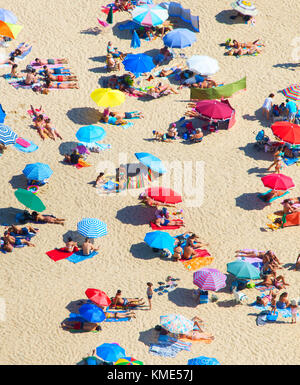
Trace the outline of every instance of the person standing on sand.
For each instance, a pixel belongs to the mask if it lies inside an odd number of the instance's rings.
[[[272,93],[265,99],[264,103],[262,107],[262,112],[263,116],[266,116],[267,120],[270,120],[270,113],[272,110],[273,103],[273,99],[275,95]]]
[[[149,304],[149,310],[153,309],[152,308],[152,304],[151,302],[153,294],[153,288],[152,290],[153,284],[151,282],[147,282],[147,296]]]
[[[94,251],[98,251],[99,249],[100,248],[95,248],[91,243],[89,239],[90,238],[85,238],[85,241],[82,246],[82,251],[84,256],[88,256],[89,255]]]

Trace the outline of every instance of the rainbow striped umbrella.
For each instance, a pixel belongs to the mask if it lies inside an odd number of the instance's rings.
[[[115,365],[144,365],[143,362],[139,361],[132,357],[123,357],[119,359],[115,362]]]
[[[218,291],[226,286],[226,279],[227,277],[222,273],[219,270],[210,268],[203,268],[193,273],[193,283],[197,286],[202,290]]]
[[[169,16],[168,11],[160,6],[158,5],[152,4],[146,5],[139,6],[135,8],[132,12],[133,21],[143,26],[149,26],[147,27],[156,26],[162,24]]]
[[[160,317],[160,323],[162,327],[172,333],[177,334],[184,334],[192,330],[194,326],[194,322],[181,315],[171,314],[167,315],[165,315]]]
[[[299,101],[300,99],[300,85],[294,84],[282,90],[282,93],[288,98],[295,101]]]
[[[23,26],[19,25],[13,24],[6,22],[0,20],[0,35],[12,38],[12,39],[16,39],[16,38],[21,30],[22,30]]]

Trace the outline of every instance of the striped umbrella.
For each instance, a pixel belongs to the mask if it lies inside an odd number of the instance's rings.
[[[255,6],[251,1],[241,0],[237,0],[231,4],[232,8],[244,15],[254,16],[258,14],[258,11]]]
[[[131,13],[132,13],[133,21],[134,21],[143,26],[148,26],[148,27],[160,25],[169,17],[168,11],[158,5],[153,4],[149,5],[144,5],[136,7]]]
[[[4,22],[9,22],[7,23],[16,24],[17,22],[17,17],[10,11],[3,8],[0,8],[0,20]]]
[[[218,270],[217,269],[207,268],[203,268],[193,273],[193,283],[201,289],[204,290],[217,291],[225,287],[226,285],[226,279],[227,277]]]
[[[3,124],[0,124],[0,143],[4,144],[5,145],[13,144],[15,143],[17,138],[17,134],[12,131],[9,127]]]
[[[96,218],[83,218],[77,225],[77,231],[82,235],[85,237],[92,238],[98,238],[107,235],[107,225],[103,222]]]
[[[184,334],[192,330],[194,326],[194,322],[181,315],[171,314],[167,315],[165,315],[160,317],[160,323],[162,327],[172,333],[177,334]]]
[[[27,179],[40,181],[44,181],[44,180],[49,178],[53,173],[52,169],[46,164],[38,162],[33,164],[29,164],[24,168],[23,173],[26,177]]]
[[[300,85],[298,84],[294,84],[282,90],[282,93],[288,98],[295,101],[299,101],[300,99]]]
[[[132,357],[123,357],[119,359],[115,362],[115,365],[144,365],[143,362],[139,361]]]

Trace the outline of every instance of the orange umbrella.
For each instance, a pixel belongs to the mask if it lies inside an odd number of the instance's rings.
[[[14,39],[18,36],[19,32],[22,30],[23,26],[14,24],[8,23],[5,22],[0,20],[0,35]]]

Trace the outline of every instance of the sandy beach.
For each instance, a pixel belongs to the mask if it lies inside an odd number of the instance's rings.
[[[189,186],[184,186],[182,207],[187,231],[193,231],[209,244],[208,250],[215,259],[210,266],[226,274],[226,263],[233,261],[236,250],[246,248],[274,251],[283,264],[294,263],[300,249],[299,226],[273,232],[266,230],[267,215],[281,208],[280,199],[265,207],[257,197],[257,193],[266,191],[260,178],[273,159],[272,153],[257,152],[253,145],[257,132],[262,128],[273,138],[270,123],[261,118],[261,105],[270,92],[275,93],[274,103],[279,104],[286,99],[279,91],[298,81],[298,68],[292,56],[293,41],[297,36],[300,4],[292,0],[254,1],[259,11],[255,26],[224,23],[224,15],[230,11],[230,1],[192,2],[180,0],[181,5],[200,17],[200,31],[195,44],[183,50],[186,55],[207,55],[219,60],[220,71],[212,78],[226,84],[247,76],[247,90],[233,95],[229,102],[236,110],[236,123],[232,128],[207,135],[200,144],[185,145],[178,141],[167,143],[151,141],[153,130],[165,132],[171,123],[179,120],[185,114],[191,91],[185,87],[177,94],[146,102],[127,96],[124,104],[113,109],[120,111],[142,111],[146,118],[134,120],[134,126],[125,130],[118,126],[100,125],[108,132],[103,142],[111,145],[111,149],[89,156],[88,160],[93,166],[78,170],[62,163],[64,154],[77,143],[75,134],[81,126],[98,123],[100,110],[90,97],[90,93],[100,86],[100,78],[109,76],[104,67],[107,42],[111,40],[121,51],[139,53],[160,49],[163,43],[160,38],[150,42],[142,40],[140,48],[132,50],[130,32],[117,30],[117,24],[132,17],[126,12],[114,13],[114,23],[97,36],[80,32],[97,25],[96,17],[106,18],[100,7],[108,2],[91,0],[59,1],[32,0],[29,8],[20,0],[10,0],[9,7],[24,27],[17,40],[9,46],[8,53],[24,40],[33,44],[33,49],[29,56],[19,64],[19,71],[36,58],[67,58],[72,72],[78,76],[80,89],[70,90],[53,90],[46,96],[24,89],[15,90],[0,76],[0,101],[7,114],[5,123],[19,135],[37,144],[40,149],[27,155],[10,146],[0,158],[0,224],[9,223],[17,211],[25,208],[15,199],[14,191],[27,183],[21,172],[28,163],[40,162],[47,163],[53,171],[49,184],[39,195],[47,207],[45,212],[67,220],[64,226],[48,224],[39,225],[39,234],[34,238],[35,248],[16,249],[12,254],[0,254],[0,296],[6,302],[6,319],[0,322],[0,364],[59,364],[74,365],[103,342],[118,342],[128,354],[148,364],[185,365],[190,358],[202,355],[217,358],[221,364],[258,365],[299,364],[300,350],[294,347],[300,323],[290,326],[290,319],[260,328],[255,323],[256,309],[245,305],[233,305],[233,295],[224,289],[217,293],[218,302],[197,306],[193,298],[193,273],[178,263],[157,258],[143,241],[146,233],[150,231],[148,209],[139,205],[135,195],[102,196],[91,186],[106,160],[118,167],[121,162],[136,163],[135,152],[149,152],[167,163],[176,160],[183,162],[203,162],[204,174],[203,204],[190,208],[184,201],[189,198]],[[113,296],[119,288],[126,297],[146,297],[146,283],[164,281],[168,275],[179,279],[177,290],[161,296],[154,294],[152,310],[136,310],[137,318],[130,322],[104,323],[100,333],[71,334],[61,329],[60,324],[74,308],[74,302],[84,298],[86,288],[98,288]],[[181,314],[189,318],[199,315],[205,322],[205,330],[213,334],[215,339],[211,344],[193,343],[191,351],[180,352],[175,358],[164,358],[149,354],[149,346],[155,339],[154,326],[159,324],[160,316],[169,313]],[[86,217],[96,217],[107,223],[108,235],[94,241],[100,248],[99,255],[76,265],[64,260],[53,262],[44,252],[64,246],[63,240],[69,235],[75,235],[77,222]],[[41,105],[63,137],[62,141],[42,140],[31,126],[32,121],[27,112],[31,104],[37,108]],[[224,47],[219,45],[229,38],[244,42],[260,39],[266,46],[259,56],[224,57]],[[298,298],[300,273],[285,269],[281,271],[290,285],[287,290],[290,298]],[[293,178],[296,186],[289,196],[300,196],[300,189],[297,176],[299,168],[294,165],[283,169],[283,173]],[[251,304],[260,293],[255,289],[245,291]],[[10,72],[8,68],[0,68],[0,75]],[[183,59],[174,59],[175,64],[184,64]],[[181,234],[181,230],[174,230],[171,235]]]

